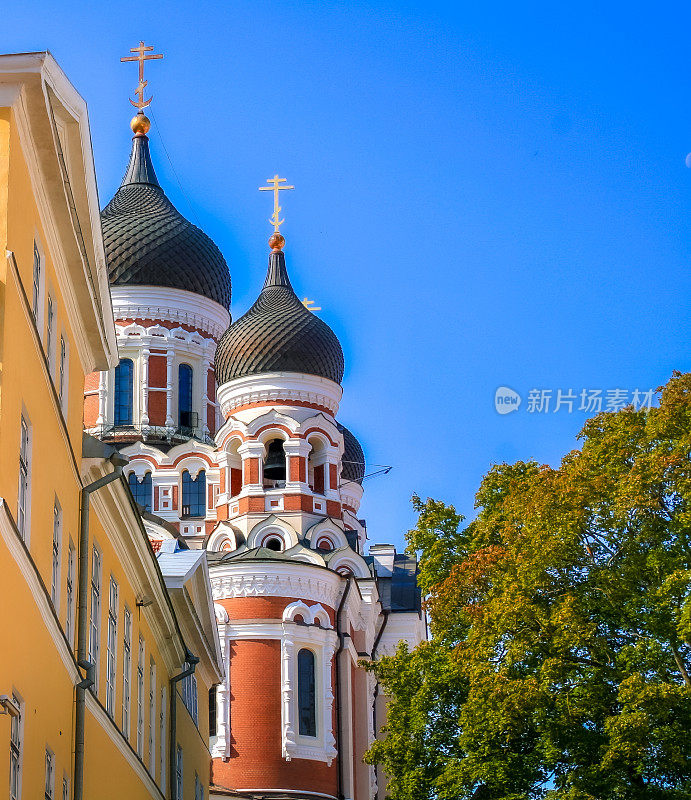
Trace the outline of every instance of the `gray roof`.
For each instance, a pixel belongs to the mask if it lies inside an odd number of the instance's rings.
[[[231,281],[228,267],[219,249],[204,232],[181,215],[166,196],[157,179],[149,152],[148,137],[141,135],[135,135],[127,171],[117,192],[101,213],[102,225],[110,280],[112,284],[161,286],[186,290],[206,297],[229,309],[231,300]]]
[[[157,556],[158,563],[167,586],[171,586],[182,585],[197,568],[200,562],[205,559],[205,551],[201,550],[181,550],[173,553],[159,552]]]
[[[215,359],[219,385],[241,376],[282,371],[316,375],[340,383],[343,376],[344,366],[343,353],[337,337],[328,325],[304,306],[293,290],[286,269],[284,252],[272,251],[269,257],[269,266],[264,286],[257,300],[247,313],[231,325],[220,340]]]

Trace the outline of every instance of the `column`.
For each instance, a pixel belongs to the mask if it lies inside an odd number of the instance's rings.
[[[150,352],[148,348],[143,348],[141,351],[140,367],[141,371],[141,411],[140,418],[141,426],[145,427],[149,425],[148,406],[148,365]]]
[[[289,439],[283,442],[283,446],[287,461],[287,475],[286,488],[296,489],[303,493],[311,493],[307,481],[307,458],[310,452],[311,448],[310,444],[304,439]]]
[[[106,384],[109,372],[105,371],[101,371],[99,374],[98,401],[98,416],[96,422],[97,426],[102,429],[106,426],[106,409],[107,389]]]
[[[208,425],[208,375],[210,364],[210,360],[206,351],[205,350],[201,363],[202,377],[201,422],[202,433],[204,437],[208,437],[210,433]]]
[[[265,447],[260,441],[246,441],[237,449],[242,459],[243,479],[243,492],[255,494],[263,492],[262,463],[265,452]]]
[[[167,428],[174,429],[175,425],[172,414],[173,392],[173,368],[174,352],[172,349],[168,349],[166,355],[166,366],[167,370],[166,375],[166,417],[165,424]]]

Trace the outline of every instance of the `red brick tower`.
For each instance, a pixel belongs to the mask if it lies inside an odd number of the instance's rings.
[[[212,794],[248,797],[370,799],[377,796],[376,774],[361,760],[374,735],[374,682],[358,661],[375,657],[377,648],[395,646],[403,637],[413,645],[424,635],[415,580],[415,564],[385,545],[381,555],[364,556],[366,529],[357,516],[365,473],[364,455],[356,438],[337,421],[344,357],[335,333],[301,303],[291,286],[285,263],[283,236],[274,233],[265,285],[252,308],[226,331],[217,349],[218,400],[225,421],[216,436],[221,484],[216,509],[219,522],[208,542],[212,586],[226,662],[226,679],[217,694]]]

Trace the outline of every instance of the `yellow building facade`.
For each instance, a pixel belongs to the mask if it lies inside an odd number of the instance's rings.
[[[205,560],[187,551],[154,555],[144,525],[122,474],[123,459],[112,449],[82,434],[84,375],[116,366],[118,358],[100,225],[98,200],[85,103],[48,53],[0,56],[0,436],[0,751],[0,791],[11,798],[166,798],[190,800],[209,796],[208,699],[210,688],[222,679],[222,664]]]

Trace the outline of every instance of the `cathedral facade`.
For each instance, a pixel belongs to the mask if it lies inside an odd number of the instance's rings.
[[[245,314],[231,322],[231,275],[223,256],[211,239],[177,211],[158,182],[149,149],[148,120],[141,112],[134,119],[131,156],[122,184],[101,215],[119,357],[116,367],[86,376],[83,419],[87,432],[114,447],[129,460],[124,472],[155,552],[206,551],[225,677],[210,693],[211,797],[373,800],[384,797],[385,779],[362,760],[385,716],[384,699],[365,663],[393,650],[401,640],[414,646],[426,636],[414,560],[385,544],[370,544],[359,510],[367,474],[363,450],[355,436],[338,419],[344,364],[342,349],[334,332],[299,300],[291,284],[278,220],[270,240],[266,278],[256,301]]]

